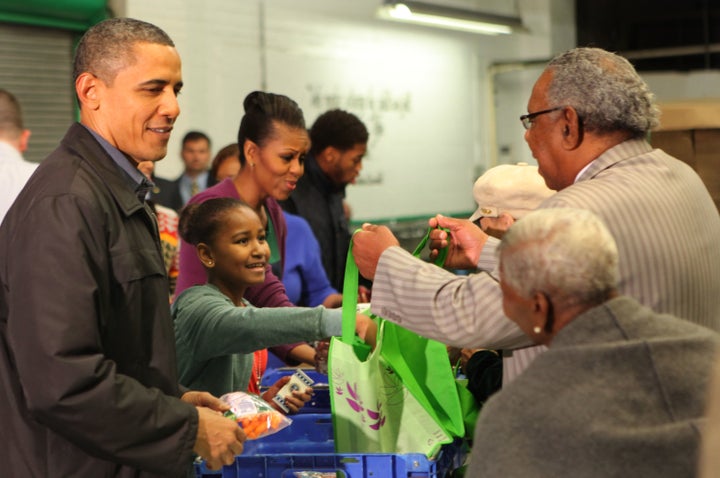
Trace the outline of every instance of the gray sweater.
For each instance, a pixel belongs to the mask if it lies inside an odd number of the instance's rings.
[[[476,429],[469,477],[489,477],[686,477],[695,476],[701,425],[707,387],[718,342],[718,335],[709,329],[665,315],[659,315],[628,297],[619,297],[590,310],[576,318],[557,334],[547,352],[539,356],[517,379],[491,398],[482,410]]]
[[[194,390],[207,391],[217,396],[233,391],[246,391],[250,377],[254,351],[291,342],[316,340],[341,334],[341,309],[335,309],[294,307],[256,308],[246,302],[246,307],[238,307],[215,287],[208,284],[189,288],[182,292],[176,299],[172,307],[175,326],[179,379],[181,384]]]

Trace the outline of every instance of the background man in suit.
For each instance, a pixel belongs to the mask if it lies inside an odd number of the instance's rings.
[[[575,48],[553,59],[535,84],[527,106],[529,113],[520,117],[526,129],[525,137],[548,187],[559,192],[543,202],[540,207],[570,207],[588,209],[604,219],[618,245],[620,258],[620,291],[659,313],[668,313],[716,330],[720,329],[720,247],[716,246],[720,231],[719,214],[702,180],[688,165],[650,146],[645,138],[658,121],[659,114],[652,94],[627,59],[597,48]],[[468,221],[437,216],[429,221],[431,227],[449,227],[450,237],[441,229],[433,232],[430,256],[436,256],[438,247],[450,245],[446,266],[453,268],[477,268],[480,273],[462,278],[406,254],[387,228],[366,224],[363,231],[355,235],[353,251],[361,274],[374,279],[372,312],[424,335],[458,346],[504,349],[504,384],[523,370],[542,349],[525,347],[531,344],[517,326],[503,317],[500,287],[492,273],[496,267],[495,248],[499,242]]]
[[[209,169],[211,158],[211,140],[205,133],[198,131],[190,131],[183,137],[181,155],[184,166],[184,171],[177,179],[173,181],[157,177],[153,179],[156,185],[151,198],[157,203],[178,211],[188,202],[191,197],[213,184],[209,174]]]

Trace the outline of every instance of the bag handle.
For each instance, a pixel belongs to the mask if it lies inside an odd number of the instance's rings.
[[[426,233],[421,241],[412,253],[414,257],[419,257],[423,248],[424,248],[429,239],[430,234],[433,229],[429,227]],[[439,250],[438,257],[434,260],[434,264],[440,267],[443,267],[449,251],[449,245]],[[440,229],[448,233],[449,238],[449,229],[440,227],[436,229]]]
[[[353,345],[356,338],[355,334],[359,279],[358,280],[359,272],[352,252],[354,236],[360,229],[354,231],[349,244],[348,252],[346,258],[346,262],[343,286],[342,313],[342,342]]]
[[[342,313],[342,342],[353,345],[358,341],[364,344],[355,334],[357,306],[358,302],[359,271],[352,252],[354,235],[362,229],[356,229],[351,238],[347,254],[343,288]],[[431,232],[433,228],[428,227],[428,229],[420,242],[413,252],[413,256],[418,257],[428,241]],[[441,249],[439,254],[434,263],[441,268],[444,264],[448,253],[449,246]],[[449,234],[449,230],[445,228],[439,228],[445,231]]]

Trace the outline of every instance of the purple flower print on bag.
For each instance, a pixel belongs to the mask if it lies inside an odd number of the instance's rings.
[[[380,429],[385,424],[385,417],[381,410],[382,405],[379,401],[377,404],[377,411],[369,409],[365,409],[360,398],[357,393],[357,385],[356,383],[352,385],[345,381],[345,386],[350,397],[345,397],[346,401],[353,410],[361,415],[360,419],[363,423],[368,424],[369,428],[376,430]],[[338,387],[337,392],[338,395],[343,395],[343,389]],[[365,414],[370,418],[370,424],[366,418]]]

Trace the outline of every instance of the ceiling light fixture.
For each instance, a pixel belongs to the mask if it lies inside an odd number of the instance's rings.
[[[457,8],[437,5],[415,1],[386,0],[378,10],[377,15],[381,19],[463,31],[489,35],[508,34],[526,30],[520,18],[479,12]]]

